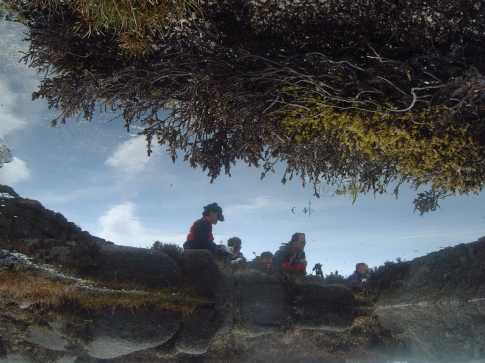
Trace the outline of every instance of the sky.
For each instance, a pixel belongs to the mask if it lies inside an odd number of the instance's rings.
[[[0,143],[6,143],[13,153],[13,161],[0,169],[0,183],[12,186],[21,196],[40,200],[45,207],[61,213],[81,227],[93,234],[123,245],[149,247],[155,240],[182,244],[193,221],[200,217],[204,205],[216,201],[223,207],[226,221],[213,227],[217,243],[235,235],[243,239],[243,253],[250,258],[266,250],[274,251],[295,232],[305,232],[307,237],[306,252],[310,267],[321,261],[325,274],[334,271],[349,275],[357,262],[365,261],[372,267],[397,258],[408,260],[445,247],[474,240],[485,235],[485,194],[450,198],[442,203],[439,211],[421,216],[413,211],[412,201],[416,193],[406,186],[402,188],[399,200],[390,195],[360,197],[354,205],[349,197],[333,195],[331,187],[322,187],[321,198],[314,198],[312,188],[303,188],[298,180],[281,185],[281,170],[261,181],[259,169],[237,165],[230,177],[224,175],[211,184],[205,174],[180,161],[173,163],[160,146],[149,159],[146,154],[145,140],[134,132],[128,134],[120,120],[113,120],[111,115],[98,115],[93,122],[75,120],[53,129],[49,121],[55,117],[55,112],[48,110],[45,101],[32,101],[31,94],[38,85],[40,76],[19,62],[20,52],[29,45],[23,41],[23,28],[19,25],[0,21]],[[313,210],[311,215],[302,211],[310,202]]]

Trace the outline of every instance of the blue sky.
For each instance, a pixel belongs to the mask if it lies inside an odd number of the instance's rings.
[[[247,256],[267,250],[275,250],[296,231],[307,232],[307,254],[310,264],[321,262],[326,273],[337,270],[346,274],[351,273],[356,262],[365,261],[374,266],[399,257],[409,259],[454,244],[472,241],[485,234],[485,195],[451,198],[442,203],[442,208],[437,212],[421,216],[412,211],[413,191],[403,187],[399,200],[390,195],[361,197],[354,206],[348,197],[332,196],[332,188],[324,188],[321,199],[313,198],[311,188],[303,189],[298,180],[281,185],[281,172],[260,181],[260,170],[237,165],[231,177],[223,176],[211,185],[204,173],[178,161],[174,165],[161,148],[148,159],[143,138],[127,133],[119,121],[110,121],[107,116],[99,117],[93,122],[74,121],[57,128],[48,127],[53,116],[42,101],[31,102],[31,93],[38,83],[36,74],[17,62],[19,52],[27,45],[21,42],[23,28],[13,23],[0,23],[0,137],[13,151],[15,160],[0,170],[0,182],[13,186],[21,195],[39,200],[48,208],[61,212],[70,220],[92,233],[121,244],[147,247],[155,240],[182,243],[192,222],[200,216],[202,206],[216,200],[225,209],[226,221],[214,227],[215,241],[223,241],[235,234],[243,239],[243,251]],[[310,200],[314,210],[311,216],[301,212]]]

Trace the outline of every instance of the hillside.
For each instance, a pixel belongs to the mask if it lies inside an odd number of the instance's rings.
[[[381,363],[400,360],[416,363],[433,362],[471,362],[485,358],[485,239],[435,252],[408,262],[386,264],[376,269],[370,279],[368,296],[354,296],[345,286],[327,285],[314,278],[284,283],[274,276],[247,269],[233,269],[204,251],[183,252],[174,247],[157,250],[123,247],[90,235],[62,216],[43,207],[40,202],[20,197],[12,188],[0,186],[0,363],[53,362],[57,363],[146,362],[266,362],[273,359],[282,362],[342,362]]]

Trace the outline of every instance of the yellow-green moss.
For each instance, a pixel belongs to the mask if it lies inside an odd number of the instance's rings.
[[[283,120],[283,127],[296,143],[303,144],[311,142],[329,140],[338,145],[350,155],[360,155],[372,161],[381,161],[395,164],[398,171],[403,176],[410,177],[419,182],[431,182],[434,187],[456,192],[474,192],[480,190],[482,177],[476,177],[482,173],[478,162],[484,156],[484,151],[467,124],[457,122],[450,117],[450,111],[443,107],[426,109],[416,112],[395,113],[387,112],[360,112],[340,111],[332,107],[316,102],[307,102],[304,108],[292,107],[285,109]]]

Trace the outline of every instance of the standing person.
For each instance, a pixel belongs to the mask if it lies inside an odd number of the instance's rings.
[[[273,268],[277,271],[287,274],[302,275],[306,275],[307,262],[304,250],[306,242],[306,238],[304,233],[294,233],[290,241],[290,242],[283,244],[275,254],[273,260]]]
[[[184,244],[184,249],[205,249],[217,254],[221,253],[218,245],[214,243],[214,238],[212,232],[212,226],[217,224],[219,221],[223,222],[224,218],[222,208],[216,203],[212,203],[203,207],[203,213],[201,218],[194,222],[187,237],[187,240]]]
[[[245,263],[246,261],[245,257],[244,256],[241,251],[242,246],[242,242],[240,238],[236,237],[233,237],[229,239],[227,243],[229,252],[231,253],[231,264],[236,264]]]
[[[316,263],[312,270],[314,273],[315,271],[315,275],[319,277],[323,278],[322,264],[320,263]]]

